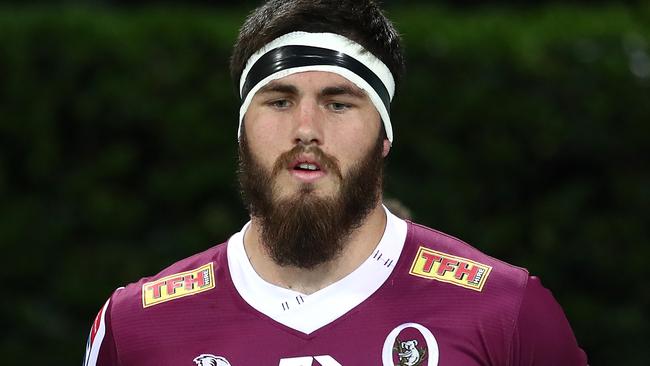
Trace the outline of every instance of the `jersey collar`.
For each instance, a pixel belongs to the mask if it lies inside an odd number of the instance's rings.
[[[227,253],[229,269],[234,286],[242,299],[252,307],[277,322],[302,333],[309,334],[334,321],[366,300],[387,280],[395,267],[403,248],[407,232],[407,223],[394,215],[384,207],[387,217],[386,227],[383,236],[372,254],[354,271],[340,280],[314,293],[307,295],[271,284],[262,279],[254,270],[245,251],[243,240],[245,232],[251,223],[249,222],[237,233],[229,239]]]

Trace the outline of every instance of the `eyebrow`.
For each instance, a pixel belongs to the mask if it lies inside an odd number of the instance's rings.
[[[327,87],[321,90],[320,95],[323,96],[329,96],[348,95],[357,98],[362,99],[366,98],[366,93],[361,89],[357,88],[347,85],[336,85],[338,86]]]
[[[356,98],[363,99],[367,97],[367,94],[361,89],[348,85],[341,85],[331,86],[323,88],[318,94],[322,97],[346,95]],[[298,95],[299,93],[298,88],[291,84],[287,84],[279,82],[271,82],[258,90],[258,94],[271,93],[281,93],[291,95]]]
[[[258,92],[258,94],[269,93],[275,92],[294,95],[298,95],[298,90],[294,85],[286,84],[275,82],[270,82],[270,83],[261,88]]]

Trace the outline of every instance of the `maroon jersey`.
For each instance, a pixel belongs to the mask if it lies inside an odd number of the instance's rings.
[[[93,366],[203,365],[232,366],[270,365],[276,366],[335,365],[355,366],[362,365],[484,366],[533,365],[546,366],[587,365],[586,356],[578,346],[565,316],[550,292],[525,270],[491,258],[458,239],[419,225],[401,220],[388,212],[387,229],[374,252],[359,268],[341,280],[308,296],[267,283],[257,275],[247,259],[243,244],[244,228],[227,242],[176,263],[156,275],[116,290],[97,315],[88,340],[84,365]]]

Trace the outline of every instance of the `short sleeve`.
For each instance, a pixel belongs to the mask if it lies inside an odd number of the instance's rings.
[[[578,345],[568,321],[562,309],[549,290],[542,286],[539,278],[530,276],[522,302],[514,334],[511,365],[524,366],[587,366],[587,358],[585,353]]]
[[[88,337],[84,359],[83,366],[119,366],[117,351],[115,344],[111,327],[111,299],[109,299],[100,310],[95,318]]]

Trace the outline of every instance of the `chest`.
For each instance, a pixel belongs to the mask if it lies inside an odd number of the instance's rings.
[[[123,365],[216,365],[220,366],[257,365],[290,366],[315,365],[329,366],[342,365],[395,365],[450,366],[507,365],[507,327],[498,314],[485,314],[485,310],[462,306],[451,299],[442,297],[436,300],[416,297],[412,292],[396,299],[395,294],[374,297],[338,319],[308,335],[289,328],[237,301],[210,304],[204,301],[194,305],[190,304],[182,311],[167,312],[161,311],[129,332],[118,347]],[[476,316],[476,311],[483,311],[482,316]]]

